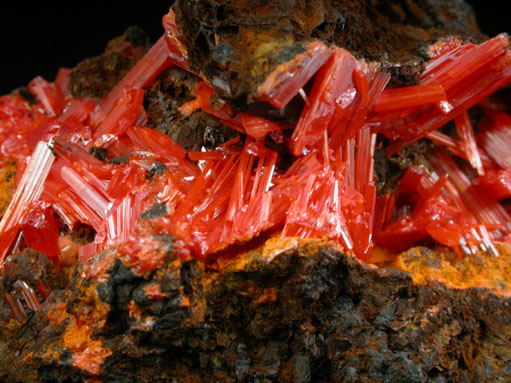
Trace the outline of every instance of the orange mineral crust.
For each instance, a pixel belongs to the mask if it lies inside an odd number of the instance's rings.
[[[16,171],[16,165],[15,161],[6,161],[0,169],[0,217],[3,215],[11,199],[14,190],[14,186]]]
[[[438,282],[455,289],[479,288],[492,290],[496,294],[509,297],[511,293],[511,248],[507,243],[497,247],[499,255],[494,256],[483,253],[478,253],[464,257],[461,261],[452,250],[444,248],[429,249],[425,248],[413,248],[402,253],[392,262],[392,267],[408,272],[416,284],[426,284],[432,282]]]

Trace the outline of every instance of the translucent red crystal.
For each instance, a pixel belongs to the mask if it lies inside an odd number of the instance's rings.
[[[400,184],[398,202],[402,204],[411,204],[413,212],[393,223],[375,235],[375,243],[393,252],[403,251],[428,236],[433,238],[436,242],[455,249],[461,258],[466,252],[467,244],[479,245],[477,238],[473,238],[473,231],[480,228],[475,219],[462,205],[444,196],[450,193],[446,191],[447,179],[446,173],[434,183],[425,169],[413,168],[408,169]]]
[[[72,71],[72,69],[63,67],[58,70],[57,75],[55,79],[55,84],[65,97],[67,98],[72,96],[69,86],[69,77]]]
[[[364,124],[368,123],[368,117],[373,107],[375,102],[385,88],[390,79],[390,75],[381,71],[381,68],[376,64],[364,65],[364,73],[367,79],[368,85],[368,92],[365,98],[361,93],[353,93],[349,91],[342,96],[338,101],[337,111],[342,113],[337,113],[332,119],[329,125],[329,139],[330,147],[337,149],[345,145],[349,140],[354,139]],[[366,103],[365,99],[370,101]]]
[[[327,62],[319,71],[314,82],[313,87],[309,96],[309,103],[304,108],[291,138],[292,145],[291,149],[291,153],[296,156],[302,155],[305,147],[310,147],[317,143],[324,135],[336,113],[340,114],[344,112],[346,106],[337,103],[352,84],[352,75],[355,64],[355,59],[346,51],[342,49],[336,49]]]
[[[171,161],[176,158],[185,158],[187,152],[182,148],[173,140],[168,136],[155,129],[151,129],[134,125],[128,132],[128,136],[135,142],[140,145],[142,149],[149,150],[151,151],[163,160]]]
[[[484,175],[484,170],[478,149],[469,115],[467,111],[465,111],[455,118],[455,125],[462,144],[467,157],[472,167],[477,170],[478,175]]]
[[[341,201],[339,197],[341,193],[342,181],[331,169],[324,170],[322,169],[317,172],[313,173],[308,176],[301,192],[289,208],[287,215],[285,224],[282,235],[287,236],[305,238],[320,238],[324,237],[342,243],[346,249],[353,249],[352,240],[341,207]]]
[[[421,77],[421,81],[427,83],[435,81],[442,85],[443,89],[447,92],[449,89],[470,77],[473,74],[484,68],[506,53],[509,46],[509,42],[508,38],[505,34],[501,34],[489,40],[478,46],[468,43],[447,52],[429,63]]]
[[[393,154],[422,138],[430,132],[434,131],[464,112],[506,84],[511,80],[511,57],[507,50],[509,42],[505,35],[500,35],[479,46],[475,46],[468,43],[451,51],[435,59],[430,62],[421,78],[422,84],[429,84],[435,82],[442,86],[447,96],[447,105],[431,105],[413,108],[408,110],[404,109],[400,118],[388,120],[383,112],[373,119],[373,124],[379,125],[376,130],[396,142],[387,149],[387,154]]]
[[[356,90],[361,96],[364,102],[367,104],[371,103],[369,92],[369,88],[368,79],[362,67],[357,63],[354,69],[353,74],[353,82],[355,86]]]
[[[188,54],[187,49],[185,45],[180,39],[179,33],[176,22],[174,13],[171,8],[168,13],[163,17],[162,22],[163,26],[165,30],[165,41],[167,45],[168,50],[168,54],[173,64],[180,66],[184,69],[189,70],[188,65]]]
[[[99,147],[106,146],[125,132],[129,127],[134,125],[137,120],[142,107],[144,95],[144,91],[139,89],[125,89],[124,95],[120,97],[116,104],[96,130],[93,135],[94,145]]]
[[[38,207],[33,207],[26,217],[21,228],[26,242],[29,247],[44,254],[58,263],[58,256],[60,252],[58,244],[58,239],[60,236],[60,231],[56,220],[54,216],[55,213],[53,208],[44,204],[38,204]]]
[[[66,103],[64,97],[64,95],[60,88],[53,84],[45,80],[41,77],[36,77],[26,88],[36,96],[42,110],[46,115],[54,117],[61,113]]]
[[[469,159],[467,152],[462,143],[442,133],[437,130],[426,134],[426,138],[436,143],[444,146],[449,149],[450,152],[455,155],[466,160],[470,160]],[[489,157],[487,153],[479,147],[477,147],[477,152],[480,160],[483,166],[483,168],[480,172],[486,167],[490,167],[494,166],[493,160]],[[475,163],[477,164],[477,160]]]
[[[21,291],[24,299],[27,305],[31,310],[36,311],[38,310],[41,304],[40,303],[33,289],[26,282],[22,281],[18,281],[14,284],[21,287]]]
[[[478,135],[478,140],[481,146],[501,168],[507,168],[511,167],[511,154],[509,149],[511,144],[511,116],[504,113],[493,113],[491,116],[491,120],[486,125],[486,129]]]
[[[187,61],[185,56],[186,52],[176,43],[180,40],[174,37],[174,28],[172,24],[175,17],[172,10],[169,10],[169,14],[163,19],[163,24],[166,32],[113,89],[101,104],[96,112],[91,117],[91,125],[98,126],[112,110],[117,102],[123,95],[126,89],[140,89],[145,88],[150,85],[161,72],[171,66],[176,64],[184,66]]]
[[[38,200],[42,193],[45,181],[50,171],[54,158],[53,154],[46,143],[40,142],[32,155],[7,209],[4,214],[0,223],[0,235],[7,233],[12,229],[19,226],[24,220],[26,216],[30,211],[29,209],[31,204]],[[10,238],[10,243],[4,243],[5,247],[0,248],[0,262],[2,262],[14,238],[10,234],[6,234],[7,237],[3,237],[3,239]]]
[[[303,53],[298,55],[293,59],[278,66],[259,87],[257,96],[260,101],[267,102],[271,104],[277,108],[281,109],[291,101],[305,85],[323,65],[328,59],[332,53],[328,47],[318,42],[312,42],[307,46],[307,50]]]
[[[79,197],[85,203],[98,214],[99,217],[104,219],[109,209],[109,203],[107,199],[105,199],[101,193],[89,183],[72,168],[67,166],[63,166],[60,171],[60,176]]]
[[[4,297],[15,319],[19,321],[23,319],[23,318],[26,314],[24,309],[19,300],[8,293],[5,293]]]
[[[494,169],[486,170],[486,173],[484,175],[477,178],[472,183],[477,186],[483,193],[492,197],[497,200],[505,199],[511,197],[511,167],[506,169],[500,169],[498,170]]]
[[[446,99],[446,95],[442,86],[436,82],[431,82],[415,86],[393,89],[384,91],[375,102],[373,110],[377,112],[399,109],[424,105],[442,101]]]
[[[130,194],[123,197],[118,204],[111,209],[102,224],[102,226],[96,236],[96,242],[100,239],[102,244],[107,245],[112,245],[125,242],[129,239],[141,214],[140,200],[135,196]]]
[[[440,174],[447,174],[452,185],[452,197],[457,199],[457,204],[465,207],[465,210],[471,212],[481,225],[498,228],[502,233],[511,230],[511,218],[501,204],[490,196],[481,192],[480,190],[473,186],[466,174],[462,172],[446,151],[441,148],[436,148],[429,158],[435,169]]]
[[[278,131],[289,129],[293,129],[293,126],[283,123],[276,122],[272,122],[264,118],[252,115],[245,113],[241,113],[237,116],[239,116],[244,129],[247,135],[254,138],[259,139],[265,138],[269,134],[273,132]]]

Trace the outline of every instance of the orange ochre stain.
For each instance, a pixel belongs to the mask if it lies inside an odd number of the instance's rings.
[[[499,254],[496,256],[481,252],[475,254],[467,255],[460,260],[454,251],[448,248],[439,246],[433,249],[421,247],[414,247],[397,255],[392,255],[379,248],[375,249],[371,262],[379,266],[389,267],[408,272],[416,284],[424,285],[431,281],[440,282],[451,288],[461,289],[474,288],[484,288],[492,290],[494,293],[506,296],[511,296],[511,245],[499,242],[496,246]]]
[[[70,322],[63,337],[65,347],[72,353],[72,362],[73,366],[87,372],[91,375],[98,375],[100,371],[104,359],[112,354],[111,350],[102,346],[102,340],[91,340],[92,327],[91,323],[83,322],[80,321],[74,317],[71,317]]]

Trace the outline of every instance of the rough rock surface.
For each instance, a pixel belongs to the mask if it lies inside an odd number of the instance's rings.
[[[168,253],[162,267],[147,275],[139,275],[127,266],[130,262],[123,258],[115,260],[111,252],[100,254],[84,268],[77,269],[67,290],[53,282],[51,293],[38,312],[29,314],[20,322],[14,321],[4,301],[1,313],[0,361],[0,380],[6,382],[82,382],[90,378],[86,372],[75,367],[79,351],[70,351],[66,338],[72,331],[79,332],[75,324],[93,321],[90,343],[100,341],[107,354],[96,378],[106,382],[479,382],[503,382],[511,380],[510,299],[495,295],[489,290],[474,288],[463,290],[449,289],[438,283],[415,285],[408,273],[392,269],[381,269],[366,265],[321,243],[293,244],[276,252],[262,250],[250,252],[230,264],[221,272],[205,268],[195,261],[180,261],[169,250],[169,238],[160,239],[160,246]],[[27,253],[8,264],[0,286],[0,294],[11,290],[13,280],[24,280],[33,286],[35,276],[22,270],[37,271],[46,261],[36,253]],[[84,274],[92,276],[102,262],[108,264],[105,275],[99,273],[89,279],[81,279]]]
[[[99,56],[88,58],[79,63],[73,70],[70,75],[70,82],[69,89],[74,97],[92,97],[99,101],[103,99],[108,93],[126,74],[147,51],[151,46],[147,35],[139,27],[129,27],[123,35],[109,42],[106,48],[105,53]]]
[[[422,70],[425,56],[423,48],[440,38],[453,35],[466,39],[481,39],[472,10],[465,2],[457,0],[440,1],[436,0],[410,0],[390,1],[370,0],[356,1],[320,0],[275,0],[271,1],[249,0],[226,1],[220,0],[201,0],[195,1],[177,0],[174,6],[178,24],[188,44],[191,67],[205,75],[223,97],[243,100],[250,99],[256,92],[257,87],[277,65],[290,59],[304,50],[304,43],[314,39],[346,48],[357,57],[383,62],[392,73],[394,85],[413,83]]]
[[[170,136],[185,149],[189,151],[200,151],[203,146],[211,150],[226,141],[238,135],[238,133],[224,126],[214,117],[198,110],[189,115],[184,115],[179,112],[179,107],[193,99],[195,95],[195,86],[200,80],[195,76],[177,67],[171,67],[162,73],[148,89],[145,96],[145,108],[149,116],[148,126],[157,129]]]

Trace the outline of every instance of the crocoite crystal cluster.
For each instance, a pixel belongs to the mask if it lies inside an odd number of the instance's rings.
[[[99,105],[87,98],[72,98],[68,90],[68,69],[62,69],[53,84],[38,77],[27,88],[38,100],[32,107],[17,94],[0,97],[1,162],[17,161],[16,190],[0,224],[0,269],[7,255],[27,246],[49,256],[58,266],[61,249],[59,224],[73,230],[80,222],[95,229],[95,239],[79,248],[79,260],[83,262],[104,248],[116,246],[121,254],[139,254],[135,267],[141,272],[154,269],[158,264],[149,244],[140,242],[140,233],[173,234],[175,251],[185,257],[205,258],[232,245],[246,242],[263,233],[288,237],[329,239],[364,261],[370,261],[375,244],[395,254],[428,237],[455,250],[460,256],[482,250],[496,253],[494,242],[511,240],[511,217],[499,200],[511,197],[511,115],[505,113],[507,108],[488,97],[511,81],[511,56],[508,37],[502,34],[478,46],[452,39],[430,46],[430,59],[418,85],[388,90],[389,75],[378,64],[358,61],[346,50],[311,41],[305,52],[278,67],[258,88],[258,99],[280,109],[298,94],[306,103],[295,127],[246,113],[234,114],[228,102],[217,97],[205,78],[196,87],[196,99],[181,106],[181,113],[188,114],[199,108],[243,135],[210,151],[188,152],[160,131],[145,127],[147,116],[143,107],[144,91],[165,68],[175,65],[189,71],[185,44],[179,40],[172,11],[163,18],[164,35]],[[412,166],[406,171],[396,191],[377,196],[373,178],[375,145],[379,133],[391,141],[386,153],[391,156],[424,137],[436,143],[429,156],[432,168]],[[486,116],[475,134],[467,111],[477,104]],[[285,145],[294,159],[286,168],[281,154],[268,148],[268,140]],[[126,158],[123,163],[102,162],[90,154],[97,148],[107,149],[108,158]],[[157,205],[168,213],[152,220],[139,220],[142,213]],[[455,123],[458,140],[438,131],[451,120]],[[303,89],[313,78],[313,85],[308,95]]]

